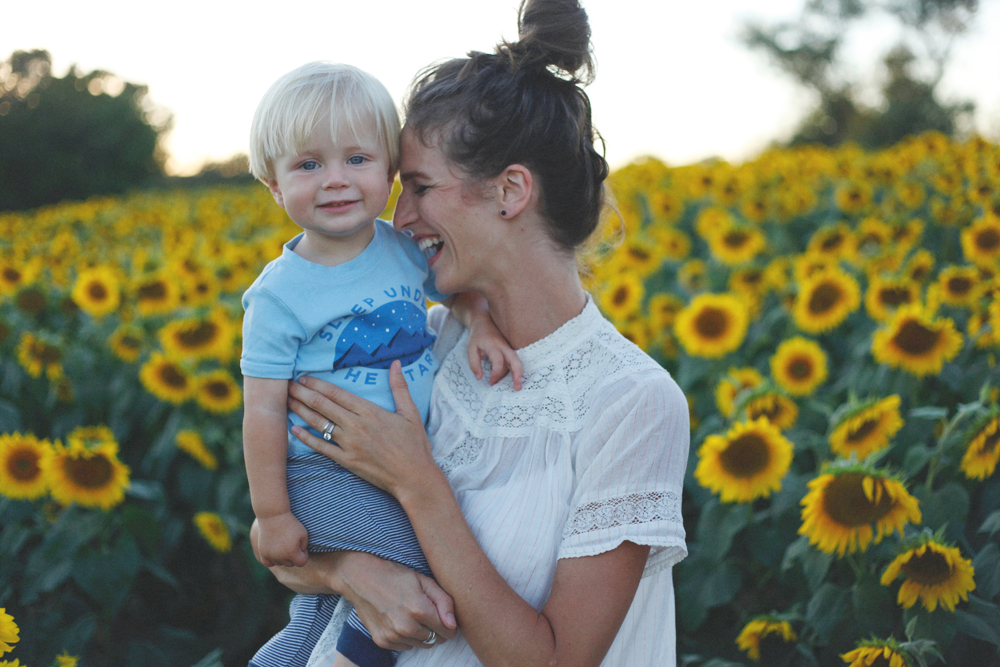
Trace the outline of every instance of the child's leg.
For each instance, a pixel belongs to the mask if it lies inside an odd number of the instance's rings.
[[[393,667],[397,657],[397,652],[383,649],[377,645],[357,615],[356,610],[352,610],[341,631],[337,645],[337,651],[352,662],[360,667]]]
[[[339,595],[296,595],[290,606],[291,619],[288,625],[268,641],[251,659],[248,667],[304,667],[308,661],[313,648],[330,621],[339,600]]]

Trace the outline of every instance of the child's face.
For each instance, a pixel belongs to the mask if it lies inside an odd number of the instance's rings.
[[[295,223],[307,231],[320,234],[330,239],[349,242],[366,233],[373,221],[385,209],[392,184],[388,158],[383,147],[370,135],[357,138],[348,130],[342,131],[338,137],[331,137],[325,128],[313,133],[303,151],[280,157],[274,164],[275,179],[266,181],[278,204],[283,207]],[[322,128],[328,126],[322,122],[317,125]]]

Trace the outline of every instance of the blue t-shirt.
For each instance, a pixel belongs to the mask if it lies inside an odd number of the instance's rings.
[[[299,234],[285,245],[281,256],[269,263],[243,296],[244,315],[241,369],[244,376],[275,379],[296,379],[306,374],[331,382],[390,411],[396,410],[389,383],[389,368],[393,360],[399,359],[413,399],[426,422],[433,378],[438,366],[431,349],[435,336],[426,328],[426,298],[441,302],[445,297],[437,292],[425,258],[411,239],[393,228],[390,223],[376,219],[373,240],[356,258],[332,268],[308,261],[292,251],[303,236]],[[289,455],[313,452],[289,432]],[[289,411],[289,430],[292,423],[307,427],[301,418]]]

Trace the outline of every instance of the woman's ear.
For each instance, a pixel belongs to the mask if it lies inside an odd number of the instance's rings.
[[[262,178],[261,180],[267,185],[273,196],[276,202],[280,207],[284,208],[283,199],[278,183],[276,179],[270,179]]]
[[[520,164],[512,164],[503,170],[496,180],[498,213],[507,220],[517,215],[529,205],[533,197],[533,176],[528,168]]]

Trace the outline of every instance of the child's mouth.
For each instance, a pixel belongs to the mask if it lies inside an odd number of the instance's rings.
[[[418,244],[418,247],[427,259],[430,260],[439,253],[443,247],[444,243],[439,236],[426,236],[428,237],[421,238]]]

